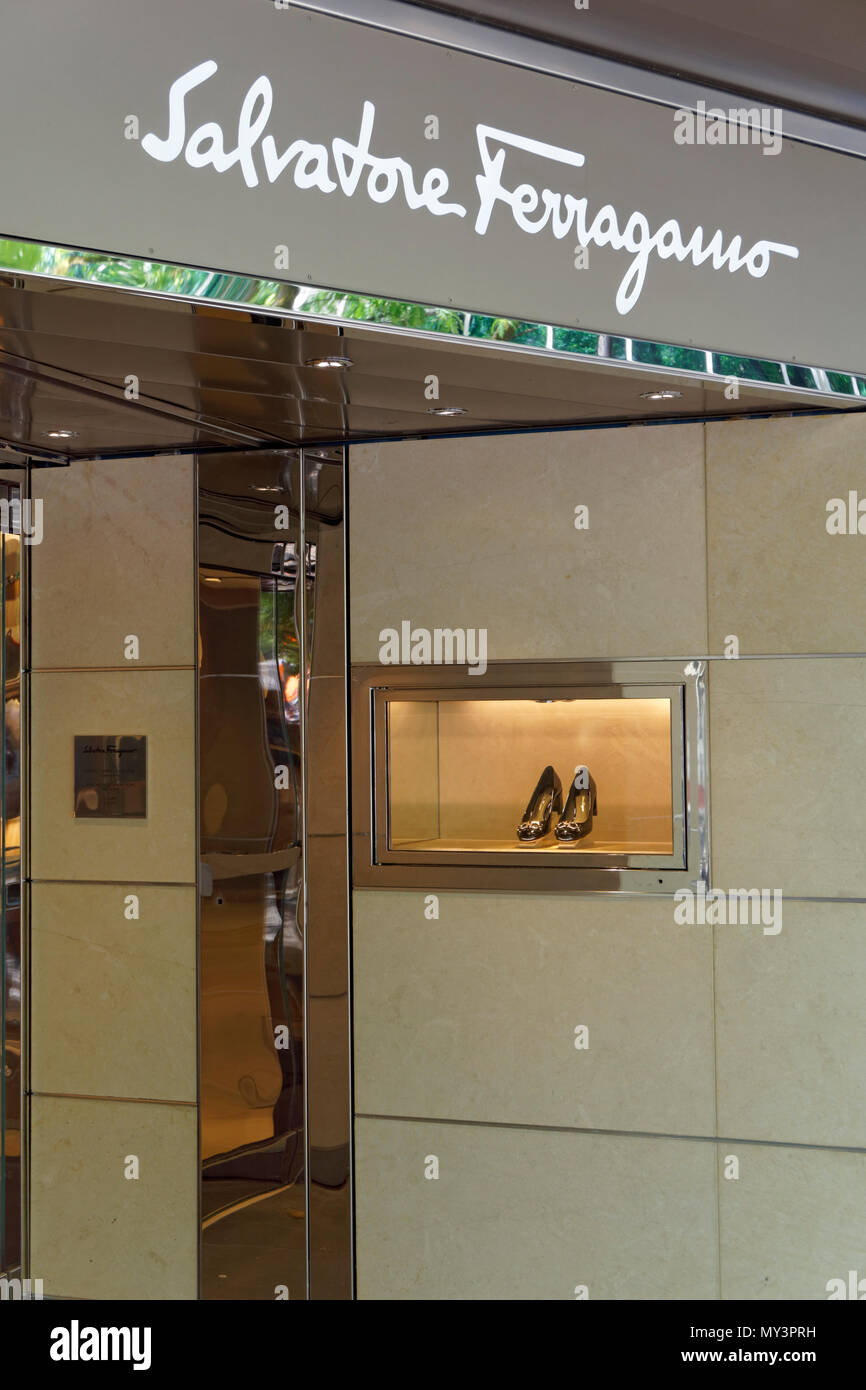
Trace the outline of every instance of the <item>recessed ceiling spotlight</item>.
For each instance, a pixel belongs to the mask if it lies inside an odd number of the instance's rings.
[[[70,439],[78,437],[79,432],[67,429],[58,429],[54,430],[42,431],[46,437],[57,439]]]
[[[350,368],[353,364],[353,360],[345,356],[331,355],[330,356],[309,358],[305,360],[304,365],[308,367],[324,369],[343,370]]]
[[[670,390],[665,389],[663,390],[658,390],[641,393],[642,398],[650,400],[668,400],[681,398],[682,394],[680,391]]]
[[[464,408],[457,406],[441,406],[429,408],[427,412],[433,415],[446,417],[457,416],[467,413]]]

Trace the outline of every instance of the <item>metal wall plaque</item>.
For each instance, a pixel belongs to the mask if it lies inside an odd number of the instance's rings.
[[[96,734],[74,736],[74,817],[79,818],[145,818],[147,814],[146,768],[147,764],[147,736]]]

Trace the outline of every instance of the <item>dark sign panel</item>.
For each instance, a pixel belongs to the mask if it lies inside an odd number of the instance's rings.
[[[0,109],[14,138],[4,141],[2,233],[321,286],[853,371],[866,369],[866,279],[862,272],[862,230],[866,222],[866,161],[787,138],[781,114],[732,97],[730,107],[673,107],[268,0],[101,0],[52,7],[50,27],[33,0],[6,0],[0,67]],[[33,109],[34,82],[38,91],[38,119],[21,119]]]
[[[74,736],[74,804],[73,813],[76,818],[145,818],[147,814],[147,737],[142,735],[91,734]]]

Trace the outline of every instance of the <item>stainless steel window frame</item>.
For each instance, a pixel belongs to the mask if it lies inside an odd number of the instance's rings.
[[[672,894],[678,889],[709,882],[709,811],[705,663],[673,660],[602,663],[569,661],[490,663],[484,675],[470,675],[464,667],[357,665],[352,672],[353,860],[355,887],[539,892]],[[668,698],[671,702],[671,742],[674,849],[671,855],[582,853],[565,863],[561,851],[480,851],[396,850],[390,847],[387,814],[387,705],[394,700],[540,698],[547,694],[561,698]]]

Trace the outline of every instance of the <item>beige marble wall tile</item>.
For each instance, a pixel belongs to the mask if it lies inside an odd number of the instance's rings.
[[[715,661],[709,664],[712,870],[715,885],[725,888],[779,887],[788,895],[866,898],[866,798],[866,658]]]
[[[719,1146],[719,1165],[729,1153],[739,1158],[739,1178],[720,1181],[720,1228],[722,1297],[726,1300],[827,1300],[829,1280],[839,1279],[848,1282],[849,1271],[858,1270],[860,1279],[866,1276],[866,1204],[862,1198],[866,1187],[866,1154],[828,1150],[787,1148],[778,1146]],[[800,1318],[786,1321],[805,1322]]]
[[[31,1276],[43,1278],[45,1296],[63,1298],[145,1300],[195,1299],[197,1295],[198,1209],[197,1119],[195,1107],[36,1096],[32,1103],[31,1156]],[[138,1157],[140,1177],[134,1181],[123,1176],[130,1156]]]
[[[711,1143],[404,1121],[363,1119],[356,1122],[358,1296],[365,1300],[574,1300],[577,1285],[587,1286],[590,1299],[645,1300],[715,1299],[718,1295],[714,1147]],[[438,1180],[424,1178],[431,1156],[439,1160]]]
[[[742,654],[836,652],[866,650],[866,535],[830,535],[826,529],[828,500],[836,498],[847,502],[851,490],[866,498],[863,458],[866,445],[866,418],[853,414],[849,416],[750,421],[707,425],[707,513],[710,652],[723,654],[727,635],[737,635]]]
[[[196,894],[194,887],[157,887],[135,884],[38,884],[31,889],[31,1073],[33,1090],[41,1092],[195,1102],[197,1090]],[[138,920],[127,919],[129,894],[138,898]]]
[[[31,787],[31,866],[34,879],[193,883],[196,875],[196,672],[135,670],[115,672],[35,672],[31,680],[31,735],[34,752]],[[73,818],[73,736],[101,732],[148,735],[148,813],[145,819],[107,820]]]
[[[527,895],[440,894],[438,921],[424,919],[425,893],[360,891],[354,893],[353,934],[356,1111],[362,1113],[705,1135],[715,1135],[712,1015],[712,929],[674,925],[672,899],[647,900]],[[575,1027],[589,1029],[589,1049],[576,1049]]]
[[[35,476],[34,491],[43,501],[44,543],[31,547],[32,581],[32,647],[34,668],[111,667],[124,665],[124,638],[131,633],[139,637],[142,665],[187,665],[195,662],[195,550],[196,506],[193,458],[146,458],[74,462],[69,469],[46,470]]]
[[[703,434],[700,425],[361,445],[350,449],[351,599],[352,660],[359,662],[379,660],[379,632],[408,618],[415,626],[488,628],[488,659],[577,659],[701,654],[707,649]],[[575,530],[575,507],[589,508],[589,530]]]
[[[777,936],[763,935],[760,927],[716,926],[716,1027],[718,1054],[719,1133],[747,1138],[866,1148],[866,1020],[863,1009],[863,980],[866,975],[866,905],[850,903],[791,902],[783,903],[782,927]]]

